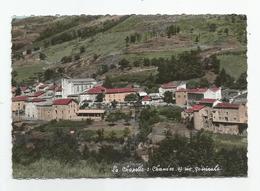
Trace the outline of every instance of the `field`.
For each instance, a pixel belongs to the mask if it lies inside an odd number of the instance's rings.
[[[223,55],[219,55],[218,58],[220,61],[220,67],[225,69],[226,72],[233,77],[237,79],[240,75],[242,73],[247,71],[247,59],[246,55],[240,54],[239,55],[233,54],[225,54]]]
[[[95,178],[102,177],[111,177],[112,175],[111,170],[109,166],[103,163],[98,164],[97,162],[85,161],[78,161],[73,164],[63,164],[58,161],[54,160],[40,159],[40,160],[33,163],[28,166],[20,165],[22,164],[13,164],[13,177],[17,179],[32,178],[42,179],[51,178],[78,178],[91,177]]]
[[[27,80],[29,78],[34,76],[35,74],[35,73],[39,72],[43,72],[44,68],[47,65],[39,63],[37,64],[20,65],[14,65],[13,68],[17,73],[17,75],[16,79],[18,82],[22,82],[23,80]]]

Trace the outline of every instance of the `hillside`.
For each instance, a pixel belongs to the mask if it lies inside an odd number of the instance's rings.
[[[236,78],[247,69],[246,58],[246,17],[239,15],[133,15],[123,16],[103,15],[91,16],[82,15],[78,16],[56,16],[30,17],[23,19],[14,19],[12,23],[13,61],[13,67],[17,74],[16,80],[19,82],[28,83],[40,77],[45,70],[49,69],[58,70],[67,75],[73,77],[95,77],[102,80],[105,76],[113,76],[128,75],[128,77],[148,75],[156,73],[154,66],[146,66],[133,63],[142,62],[144,58],[171,58],[172,55],[177,55],[185,51],[192,50],[196,50],[199,46],[201,50],[201,57],[206,58],[215,54],[220,61],[220,66],[225,69],[228,74]],[[117,69],[119,61],[124,58],[129,61],[131,67],[122,71]]]

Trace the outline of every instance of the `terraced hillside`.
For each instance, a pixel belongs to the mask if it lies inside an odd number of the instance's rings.
[[[227,73],[236,78],[247,69],[246,62],[246,17],[239,15],[133,15],[123,16],[103,15],[91,16],[81,15],[79,16],[56,16],[30,17],[23,19],[14,19],[12,23],[13,59],[13,67],[18,75],[15,77],[18,82],[28,83],[42,75],[48,69],[55,70],[72,77],[88,77],[103,78],[107,76],[119,75],[144,73],[144,71],[156,71],[153,66],[145,66],[136,63],[141,62],[146,58],[171,58],[172,55],[177,55],[188,50],[196,50],[199,46],[201,50],[201,55],[204,59],[215,54],[219,58],[221,67],[226,69]],[[126,70],[118,70],[118,63],[124,58],[129,61],[130,67]],[[29,68],[27,71],[23,68]]]

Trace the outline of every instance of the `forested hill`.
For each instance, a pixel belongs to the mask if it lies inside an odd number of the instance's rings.
[[[246,17],[242,15],[130,15],[121,16],[113,15],[99,15],[93,16],[82,15],[78,16],[51,16],[29,17],[21,19],[13,19],[12,24],[12,55],[14,74],[13,76],[17,83],[30,83],[37,79],[45,80],[61,75],[65,75],[73,77],[93,77],[99,79],[104,79],[107,75],[121,80],[124,78],[136,79],[156,76],[158,72],[158,65],[168,62],[175,56],[177,60],[180,60],[179,55],[186,51],[199,51],[200,60],[205,60],[211,61],[214,54],[219,61],[220,65],[220,69],[224,68],[226,73],[236,79],[247,69],[246,60]],[[212,83],[217,76],[205,71],[198,76],[192,76],[187,78],[204,77]],[[181,63],[177,63],[178,67],[181,67]]]

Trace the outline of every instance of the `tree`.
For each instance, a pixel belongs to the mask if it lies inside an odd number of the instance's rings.
[[[41,51],[39,55],[40,60],[45,60],[47,56],[43,53]]]
[[[11,79],[12,77],[11,82],[12,86],[16,86],[17,84],[16,80],[15,79],[18,75],[16,71],[14,70],[12,70],[11,75]]]
[[[226,28],[225,27],[224,32],[227,36],[229,33],[229,32],[228,28]]]
[[[104,96],[104,94],[103,93],[99,93],[96,97],[95,103],[96,102],[103,102]]]
[[[55,74],[55,71],[51,69],[48,69],[44,71],[44,80],[46,81],[54,78]]]
[[[163,97],[164,102],[169,103],[173,103],[173,93],[169,91],[166,91],[164,94],[164,99]]]
[[[205,78],[201,78],[199,82],[199,86],[202,87],[209,87],[210,86],[209,81]]]
[[[104,129],[102,128],[103,129],[99,129],[96,131],[97,135],[97,140],[99,141],[103,141],[104,139]]]
[[[85,52],[85,47],[83,46],[80,47],[80,52],[81,54]]]
[[[125,137],[129,137],[129,136],[131,132],[129,128],[127,126],[123,131],[123,136]]]
[[[117,105],[117,101],[113,100],[111,103],[112,108],[114,108],[115,109]]]
[[[129,37],[128,36],[125,38],[126,46],[128,46],[129,41]]]
[[[209,32],[215,32],[217,27],[218,26],[214,23],[212,23],[208,25],[209,27]]]
[[[21,90],[20,86],[18,86],[15,92],[16,97],[17,96],[21,95]]]
[[[135,94],[130,94],[126,96],[124,100],[124,101],[129,102],[133,102],[138,101],[138,96]]]
[[[121,70],[125,69],[125,68],[129,67],[129,61],[125,59],[121,59],[123,60],[120,60],[118,64],[119,64]]]
[[[111,141],[115,141],[116,139],[116,134],[114,130],[113,130],[109,133],[109,137]]]
[[[139,60],[137,60],[133,62],[134,67],[140,67],[141,63]]]
[[[112,81],[111,80],[107,75],[103,83],[103,86],[106,88],[112,88]]]
[[[247,73],[245,72],[243,73],[242,73],[236,82],[236,86],[238,89],[243,90],[247,89]]]

